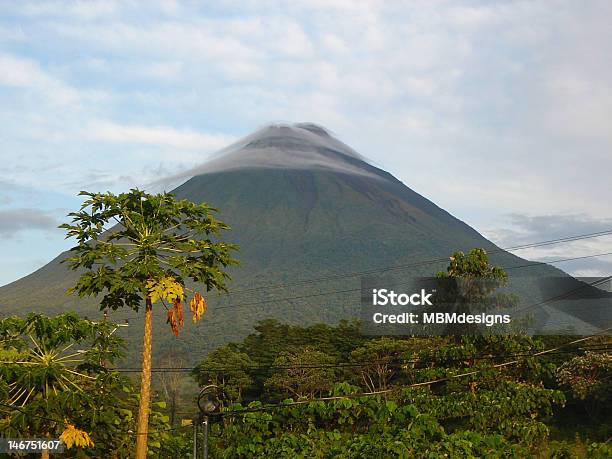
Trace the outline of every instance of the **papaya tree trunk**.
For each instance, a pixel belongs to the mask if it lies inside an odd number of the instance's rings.
[[[148,424],[150,400],[151,370],[152,327],[152,305],[150,297],[146,297],[146,302],[143,341],[142,368],[141,381],[139,411],[137,428],[136,451],[136,459],[146,459],[147,455]]]
[[[50,454],[48,449],[44,449],[42,450],[41,451],[41,459],[48,459],[50,458]],[[44,435],[45,438],[49,438],[50,436],[49,432],[45,432]]]

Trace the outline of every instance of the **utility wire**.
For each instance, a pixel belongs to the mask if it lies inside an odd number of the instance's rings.
[[[605,253],[601,253],[582,256],[571,257],[562,259],[558,259],[544,262],[531,262],[527,264],[504,267],[502,266],[503,269],[507,270],[523,268],[532,267],[542,265],[555,264],[570,261],[593,258],[612,255],[612,252],[607,252]]]
[[[240,414],[247,412],[258,411],[265,411],[269,408],[274,408],[307,404],[312,402],[321,401],[327,401],[351,398],[357,398],[365,396],[380,395],[396,391],[396,388],[377,391],[337,396],[326,397],[303,400],[288,403],[269,405],[265,407],[247,408],[243,410],[226,411],[218,414],[221,416]],[[479,369],[459,374],[418,383],[402,385],[400,389],[426,386],[448,381],[480,373],[491,368]],[[564,347],[588,340],[612,329],[609,328],[599,333],[583,338],[572,341],[553,348],[538,352],[530,355],[530,357],[538,357],[558,351]],[[504,363],[493,365],[492,368],[499,369],[519,363],[521,360],[513,360]]]
[[[237,308],[248,306],[275,302],[280,301],[292,300],[320,296],[344,293],[349,293],[362,290],[360,288],[354,288],[345,290],[325,292],[284,298],[276,298],[254,302],[234,304],[217,306],[210,309],[214,311],[222,309]],[[501,266],[504,270],[520,269],[543,265],[550,265],[564,262],[612,255],[612,252],[601,253],[575,257],[553,260],[545,262],[531,262],[523,265]],[[410,265],[409,267],[413,267],[420,266],[424,264],[432,264],[432,261],[426,261]],[[127,321],[139,318],[139,316],[131,316],[118,319]],[[329,280],[335,277],[327,277],[319,279],[323,280]],[[282,288],[279,286],[270,286],[271,289]],[[256,290],[264,289],[262,286]],[[442,260],[446,262],[449,258]],[[394,269],[389,267],[389,270]],[[240,291],[241,293],[247,291]],[[232,293],[226,295],[231,295]]]
[[[448,257],[444,258],[425,260],[409,264],[374,268],[370,270],[333,275],[281,284],[273,285],[266,285],[235,291],[225,294],[226,298],[228,296],[262,290],[283,288],[291,286],[320,282],[369,274],[377,272],[386,271],[416,267],[445,262],[448,261]],[[532,248],[554,244],[574,241],[604,236],[608,235],[612,235],[612,229],[609,230],[542,241],[511,247],[496,249],[486,252],[489,254]],[[569,261],[612,255],[612,252],[608,252],[584,256],[573,257],[543,262],[533,262],[523,265],[503,267],[505,269],[515,269],[542,265],[559,263]],[[217,309],[229,307],[229,306],[214,308]]]
[[[523,312],[534,307],[543,305],[544,304],[559,300],[566,298],[574,293],[583,289],[590,286],[593,287],[605,283],[611,279],[612,279],[612,276],[608,276],[589,283],[584,283],[584,285],[579,286],[563,294],[560,294],[552,298],[538,302],[517,309],[512,313]]]
[[[376,272],[410,268],[430,264],[440,263],[448,261],[448,257],[445,257],[406,264],[376,268],[368,270],[327,276],[280,284],[269,286],[262,286],[233,291],[227,295],[247,293],[259,290],[273,289],[324,281],[371,274]],[[603,231],[536,242],[504,248],[500,248],[487,251],[488,254],[493,254],[526,249],[580,240],[612,235],[612,229],[608,229]],[[572,258],[563,261],[573,260]],[[540,262],[542,265],[547,263]]]
[[[253,414],[256,412],[265,412],[270,411],[274,408],[282,408],[285,406],[293,406],[290,404],[268,404],[264,407],[246,408],[242,410],[238,410],[226,411],[215,414],[212,414],[212,416],[222,417],[221,418],[234,415],[247,414]],[[291,420],[283,421],[289,424],[304,423],[302,422],[310,423],[314,420],[307,417],[300,418],[292,418]],[[263,416],[249,416],[249,419],[260,419],[270,421],[274,420]],[[362,393],[357,395],[365,396],[381,394],[379,392],[372,392],[368,393]],[[559,388],[555,390],[563,392],[567,395],[572,393],[571,390],[564,390]],[[223,434],[219,435],[209,435],[210,438],[224,438]],[[309,401],[328,401],[323,399],[312,399]],[[339,396],[343,398],[352,398],[348,396]],[[488,381],[493,378],[488,378],[483,381]],[[602,378],[601,380],[609,379],[607,378]],[[404,387],[399,387],[396,389],[401,389]]]
[[[406,359],[372,360],[365,362],[340,362],[325,364],[301,365],[269,365],[253,367],[230,367],[202,368],[200,372],[215,372],[220,373],[236,371],[256,371],[279,370],[308,369],[341,368],[366,367],[379,364],[383,364],[389,366],[404,366],[413,363],[429,364],[432,363],[448,363],[479,360],[489,360],[503,358],[530,357],[533,354],[527,353],[520,353],[518,354],[503,354],[472,356],[466,356],[462,358],[446,358],[442,357],[426,359]],[[587,345],[571,350],[561,350],[553,354],[558,354],[579,353],[585,351],[605,351],[612,350],[612,342],[608,343],[600,343],[592,345]],[[199,371],[197,367],[152,367],[152,373],[170,373]],[[140,373],[143,369],[126,367],[128,368],[110,368],[109,371]]]
[[[246,413],[256,411],[264,411],[274,408],[301,405],[318,401],[327,401],[376,395],[381,395],[398,389],[388,389],[386,390],[359,393],[357,394],[348,394],[341,396],[335,396],[304,400],[299,400],[295,402],[271,405],[263,407],[251,408],[223,412],[218,414],[220,416],[227,416]],[[402,386],[402,388],[409,388],[430,385],[480,373],[485,369],[479,369],[468,372],[419,383],[415,383]],[[528,355],[531,357],[538,357],[558,351],[564,347],[588,340],[600,335],[610,330],[609,328],[599,333],[563,344],[555,348],[553,348]],[[500,369],[520,362],[520,360],[514,360],[494,365],[492,368]],[[154,433],[176,430],[189,426],[188,425],[154,431],[148,431],[147,435]],[[12,405],[0,403],[0,405],[8,408],[17,410],[27,414],[22,408]],[[32,416],[58,423],[62,423],[63,421],[39,415],[32,415]]]
[[[314,293],[290,297],[280,298],[243,303],[215,307],[213,310],[218,310],[232,308],[241,308],[247,306],[270,303],[281,301],[287,301],[322,296],[361,291],[361,287],[349,289]],[[502,267],[504,269],[514,269],[528,267],[533,265],[521,265],[523,266],[518,266],[506,268]],[[610,279],[611,277],[597,280],[596,283],[602,283]],[[605,255],[612,255],[612,252],[604,254]],[[537,262],[537,264],[544,264],[541,262]],[[579,288],[585,287],[584,285]]]

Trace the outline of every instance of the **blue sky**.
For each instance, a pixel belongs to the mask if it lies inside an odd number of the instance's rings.
[[[370,160],[503,246],[612,228],[609,172],[612,168],[612,61],[611,2],[546,1],[535,2],[294,0],[290,1],[32,1],[0,3],[0,218],[0,286],[28,274],[71,245],[55,227],[81,202],[75,195],[81,189],[119,191],[148,183],[203,163],[214,151],[268,123],[310,121],[323,125]],[[607,237],[534,250],[520,254],[541,260],[612,251],[612,238]],[[562,264],[567,271],[583,275],[610,274],[612,257]]]

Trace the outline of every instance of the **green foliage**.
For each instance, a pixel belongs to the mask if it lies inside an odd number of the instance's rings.
[[[347,355],[363,356],[359,364],[339,369],[325,366],[338,360],[312,360],[314,368],[304,368],[322,377],[320,371],[326,371],[324,383],[335,384],[330,392],[308,394],[309,398],[331,395],[331,400],[300,399],[296,406],[291,398],[279,406],[269,406],[259,401],[225,406],[221,417],[213,419],[211,438],[211,457],[342,457],[346,458],[393,457],[435,458],[440,457],[609,457],[609,444],[588,442],[580,448],[573,443],[547,443],[550,422],[564,403],[564,395],[553,388],[544,387],[542,382],[553,369],[548,359],[528,356],[543,349],[542,341],[528,337],[491,336],[468,336],[460,338],[377,338],[352,341],[353,351],[347,345]],[[64,404],[64,413],[78,427],[90,433],[96,446],[85,451],[91,455],[104,455],[114,452],[120,457],[129,457],[135,444],[135,414],[139,399],[128,381],[113,372],[105,372],[87,385],[87,398],[77,394],[79,404]],[[214,353],[193,372],[200,378],[226,378],[215,382],[238,391],[254,391],[257,386],[250,368],[262,366],[255,359],[261,357],[263,349],[253,343],[273,343],[279,329],[292,330],[288,339],[322,343],[320,348],[306,346],[310,353],[317,350],[319,357],[329,356],[319,349],[327,347],[328,339],[321,339],[321,327],[287,327],[276,324],[262,328],[261,336],[248,338],[254,356],[237,351],[244,343],[224,347]],[[170,430],[165,404],[152,403],[149,450],[152,457],[187,457],[190,451],[190,430]],[[370,389],[361,377],[362,367],[376,360],[393,372],[386,385],[394,390],[377,396],[358,395]],[[15,333],[15,318],[5,320],[0,337],[11,337],[13,345],[0,353],[17,359],[28,352],[29,342]],[[54,330],[62,330],[62,320],[50,325],[45,318],[38,327],[55,336]],[[260,398],[278,399],[283,390],[267,394],[262,390]],[[439,383],[416,387],[410,384],[434,380],[441,379]],[[304,364],[308,356],[302,361],[276,363],[287,366]],[[517,364],[499,368],[495,365],[517,359]],[[100,351],[88,353],[96,363]],[[27,432],[23,423],[13,433]],[[14,421],[21,415],[14,411],[10,416]],[[273,368],[270,373],[288,374]],[[277,349],[277,360],[284,352]],[[97,342],[105,343],[98,334]]]
[[[592,443],[588,446],[587,453],[587,457],[595,459],[604,459],[612,457],[612,444],[607,443]]]
[[[32,313],[24,318],[12,317],[0,320],[0,414],[0,436],[18,438],[39,438],[48,435],[58,437],[69,423],[88,433],[95,446],[86,449],[87,455],[128,458],[135,445],[135,414],[140,399],[128,379],[106,369],[106,365],[112,365],[122,354],[126,342],[115,335],[117,326],[110,322],[93,322],[69,313],[51,318]],[[151,426],[152,452],[158,450],[165,441],[170,439],[168,417],[160,411],[166,404],[156,402],[152,404]],[[76,451],[69,449],[64,457],[75,457]]]
[[[420,339],[400,340],[387,337],[382,337],[367,341],[361,346],[353,350],[350,355],[350,359],[355,365],[355,372],[358,373],[361,381],[369,391],[387,390],[391,381],[401,368],[398,363],[411,360],[422,350],[428,339]]]
[[[499,433],[510,439],[517,439],[523,442],[536,443],[546,438],[548,433],[547,426],[537,420],[552,415],[552,406],[564,404],[564,397],[561,392],[509,381],[505,381],[492,388],[483,388],[473,391],[467,390],[438,395],[426,390],[413,394],[408,393],[407,398],[424,411],[432,415],[445,425],[454,429],[478,430],[484,432]]]
[[[299,326],[284,324],[275,319],[265,319],[254,326],[255,332],[248,336],[239,344],[234,344],[235,347],[248,354],[256,361],[263,365],[271,365],[279,352],[290,346],[312,346],[329,355],[345,360],[356,346],[368,340],[360,334],[359,323],[355,321],[351,322],[341,321],[338,325],[333,327],[325,324],[316,324],[308,326]]]
[[[231,349],[249,356],[255,367],[271,367],[281,352],[293,347],[308,346],[326,354],[337,360],[347,361],[351,352],[358,346],[368,340],[360,334],[358,322],[350,322],[342,321],[335,327],[324,324],[317,324],[305,327],[283,324],[273,319],[266,319],[254,326],[256,332],[248,336],[240,343],[235,343],[228,345]],[[264,368],[264,369],[249,373],[254,383],[241,393],[249,399],[274,400],[281,398],[283,394],[274,390],[269,386],[265,388],[265,383],[272,375],[272,370]]]
[[[612,391],[612,353],[603,353],[587,352],[583,355],[577,356],[560,366],[557,375],[560,384],[569,388],[575,398],[582,400],[590,399],[597,403],[605,402],[611,399]]]
[[[137,310],[148,293],[147,281],[170,277],[182,284],[186,278],[206,284],[207,290],[224,290],[228,276],[223,269],[237,262],[230,256],[236,246],[216,240],[217,236],[229,227],[212,216],[215,210],[204,204],[196,204],[184,199],[178,200],[168,193],[152,195],[133,188],[129,193],[114,194],[81,192],[87,198],[78,212],[69,213],[73,223],[60,225],[67,230],[67,237],[74,237],[79,244],[71,249],[73,255],[67,259],[71,269],[87,268],[73,289],[80,296],[96,296],[103,293],[100,309],[127,307]],[[107,224],[117,224],[109,230]]]
[[[439,272],[436,277],[443,278],[456,278],[479,279],[489,279],[503,281],[507,280],[507,275],[500,266],[490,267],[487,253],[484,249],[478,248],[474,248],[466,255],[460,251],[453,253],[450,258],[450,262],[447,268],[446,272]]]
[[[562,388],[577,386],[572,409],[595,399],[600,406],[609,406],[609,391],[602,390],[608,380],[608,358],[599,354],[585,354],[575,358],[561,355],[535,357],[535,353],[566,342],[522,336],[376,337],[359,336],[358,323],[297,327],[270,320],[259,323],[255,332],[240,343],[231,344],[209,354],[192,372],[200,384],[212,382],[223,387],[229,399],[211,425],[211,457],[362,458],[378,457],[425,458],[452,457],[585,457],[601,458],[610,456],[610,447],[605,442],[607,419],[603,419],[600,436],[585,435],[586,442],[549,441],[549,435],[560,432],[554,422],[564,416],[574,424],[573,411],[567,412],[564,394],[557,389],[556,375]],[[52,396],[48,416],[65,416],[78,427],[91,433],[95,446],[86,450],[89,455],[128,457],[134,449],[136,422],[134,414],[140,399],[126,379],[104,369],[104,363],[117,358],[121,345],[106,331],[92,333],[87,322],[74,316],[61,319],[33,318],[29,327],[16,317],[0,321],[0,356],[6,364],[1,367],[0,395],[9,396],[19,368],[14,368],[18,361],[36,361],[35,346],[25,339],[32,332],[48,352],[75,341],[82,351],[83,361],[72,365],[93,379],[73,380],[83,388],[82,392],[73,386]],[[190,450],[190,433],[170,429],[165,403],[154,402],[151,418],[148,453],[155,458],[188,457]],[[45,423],[40,406],[30,405],[24,413],[14,409],[0,419],[15,434],[33,434],[57,425]],[[458,264],[465,273],[483,274],[483,258],[475,255],[476,266],[467,261]],[[48,375],[56,377],[66,369],[59,365]],[[289,394],[293,398],[271,405]],[[377,395],[363,394],[375,390],[384,391]]]
[[[271,376],[264,382],[267,388],[277,389],[281,395],[291,395],[299,398],[303,397],[312,398],[320,395],[325,391],[329,390],[335,377],[334,364],[335,359],[331,356],[310,346],[296,346],[279,353],[278,357],[274,361],[274,369]]]
[[[12,317],[0,320],[0,339],[4,350],[0,373],[5,384],[3,403],[18,408],[2,420],[6,432],[16,433],[26,431],[32,436],[59,433],[63,430],[64,420],[73,412],[79,410],[91,400],[91,393],[106,375],[103,363],[111,363],[120,356],[124,343],[113,335],[116,325],[104,322],[97,323],[79,318],[76,314],[70,313],[51,318],[31,313],[26,318]]]
[[[507,275],[501,267],[489,265],[488,255],[484,249],[477,248],[470,251],[467,255],[460,251],[452,254],[446,272],[438,272],[436,276],[439,280],[435,297],[435,303],[441,306],[445,304],[445,308],[439,307],[440,311],[447,312],[480,312],[511,305],[516,299],[512,296],[498,290],[507,283]],[[478,324],[456,326],[450,325],[446,327],[445,334],[462,335],[480,334]]]
[[[260,401],[230,406],[226,410],[245,410],[243,414],[226,413],[214,427],[213,449],[218,457],[442,457],[527,457],[549,438],[549,421],[555,409],[564,406],[565,398],[562,392],[543,386],[542,381],[555,372],[555,366],[546,359],[531,356],[544,348],[541,340],[524,336],[472,336],[437,338],[405,338],[401,337],[363,338],[351,342],[344,352],[352,361],[351,365],[334,368],[322,361],[305,364],[307,352],[294,352],[295,361],[279,360],[287,352],[276,342],[314,342],[322,330],[317,327],[291,327],[268,321],[257,328],[260,332],[231,347],[244,350],[254,363],[276,352],[277,358],[271,363],[297,367],[293,373],[283,370],[284,384],[298,384],[301,371],[308,375],[330,372],[308,380],[336,382],[330,395],[339,399],[317,400],[318,394],[294,394],[299,404],[268,407]],[[268,394],[257,387],[255,382],[248,392],[259,393],[259,398],[273,401],[285,393],[277,386],[277,393]],[[321,352],[327,345],[327,339],[317,339],[321,346],[300,346]],[[384,387],[388,390],[379,396],[357,395]],[[512,365],[497,367],[510,360],[515,361]],[[425,385],[411,388],[417,382]],[[372,376],[364,380],[363,373]],[[268,383],[265,388],[275,389]]]
[[[233,406],[228,408],[233,414],[223,416],[223,424],[214,426],[216,434],[214,448],[219,457],[229,458],[233,457],[340,458],[398,457],[405,458],[470,457],[504,457],[512,453],[526,452],[526,446],[509,442],[501,436],[472,432],[449,433],[432,416],[421,412],[412,404],[400,403],[377,396],[352,396],[359,392],[359,388],[339,383],[331,393],[348,397],[327,401],[314,401],[301,405],[291,405],[292,401],[267,412],[255,411],[262,406],[254,402],[247,407]],[[245,414],[239,414],[241,409],[245,410]]]
[[[250,357],[245,353],[236,351],[227,346],[215,350],[211,353],[200,363],[195,367],[192,373],[201,386],[212,384],[223,388],[226,396],[232,401],[240,401],[242,397],[242,391],[254,382],[247,369],[253,368],[254,364]]]
[[[277,400],[286,393],[279,384],[269,384],[274,369],[253,372],[253,384],[243,392],[262,401],[227,407],[214,428],[213,449],[217,457],[428,457],[537,457],[546,447],[554,420],[565,412],[565,396],[555,384],[556,367],[568,359],[563,355],[537,355],[540,351],[567,343],[568,337],[546,341],[530,336],[477,335],[437,337],[394,337],[370,338],[351,333],[351,325],[296,327],[268,320],[256,326],[257,333],[230,347],[244,353],[259,367],[280,364],[302,367],[283,372],[284,384],[298,384],[300,372],[320,372],[318,379],[335,382],[330,399],[317,400],[317,394],[293,393],[300,403],[294,405],[291,398],[280,406],[266,406],[266,402]],[[489,266],[485,251],[476,250],[467,255],[455,254],[447,271],[439,276],[455,280],[464,290],[457,289],[459,303],[474,301],[486,306],[494,288],[505,283],[505,273],[499,268]],[[349,364],[333,369],[322,361],[303,369],[306,357],[293,352],[294,360],[287,359],[287,348],[315,350]],[[575,457],[556,447],[549,450],[553,457]],[[600,457],[605,448],[598,443],[591,448]],[[267,383],[264,387],[257,382],[261,373],[267,374]],[[368,396],[363,393],[383,390],[382,395]],[[478,284],[475,279],[493,280],[488,284]]]

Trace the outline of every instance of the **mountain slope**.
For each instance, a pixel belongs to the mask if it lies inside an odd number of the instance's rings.
[[[195,359],[211,348],[247,335],[257,321],[269,317],[294,323],[329,322],[359,317],[359,276],[333,277],[339,274],[409,264],[411,268],[391,272],[401,276],[431,275],[445,266],[445,262],[413,265],[423,261],[446,258],[454,251],[481,247],[490,251],[498,248],[473,229],[409,188],[388,173],[371,165],[362,157],[319,126],[302,124],[293,126],[277,125],[262,129],[222,151],[216,158],[187,173],[188,179],[174,190],[177,196],[200,202],[204,201],[221,209],[219,218],[233,227],[225,238],[240,245],[240,266],[232,270],[231,295],[217,298],[212,295],[208,298],[211,308],[201,326],[187,326],[178,341],[171,336],[159,313],[156,320],[156,351],[163,351],[170,340]],[[0,305],[7,314],[35,310],[51,313],[73,309],[92,317],[101,317],[94,299],[78,300],[63,293],[75,282],[76,276],[59,263],[63,255],[34,273],[0,289]],[[528,297],[533,296],[532,279],[541,276],[563,276],[562,271],[545,265],[510,272],[513,291]],[[501,252],[492,256],[493,261],[506,267],[525,265],[525,261],[509,253]],[[130,356],[135,357],[139,342],[140,320],[130,320],[129,334],[135,345],[130,348]],[[114,313],[116,319],[135,318],[135,312]],[[326,278],[320,281],[298,284],[294,282],[314,278]],[[284,288],[271,288],[284,283],[293,284]],[[184,181],[183,175],[171,180]]]

